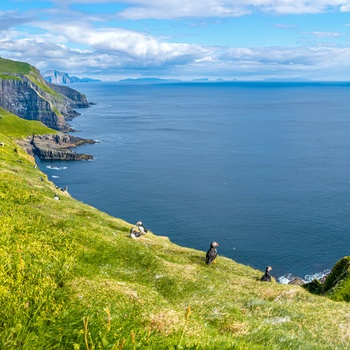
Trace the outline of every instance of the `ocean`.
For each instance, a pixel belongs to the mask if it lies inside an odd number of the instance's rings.
[[[70,194],[77,199],[133,224],[140,220],[155,234],[168,236],[173,243],[206,251],[213,240],[219,243],[218,254],[263,271],[267,265],[273,266],[272,275],[277,277],[295,275],[308,280],[325,273],[342,257],[350,254],[350,83],[302,83],[235,82],[231,83],[165,83],[161,84],[121,83],[78,83],[70,86],[87,95],[88,100],[97,104],[77,111],[82,114],[70,123],[77,131],[73,135],[100,141],[96,144],[79,147],[76,152],[92,154],[95,158],[92,162],[37,161],[39,167],[60,187],[68,186]]]

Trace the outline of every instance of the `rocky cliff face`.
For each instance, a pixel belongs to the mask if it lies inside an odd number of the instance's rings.
[[[54,70],[50,70],[43,73],[43,77],[47,82],[57,84],[68,84],[80,82],[96,82],[101,81],[97,79],[85,78],[80,78],[73,76],[71,76],[67,73]]]
[[[90,105],[87,100],[86,96],[68,87],[47,83],[36,68],[24,62],[19,62],[5,59],[0,57],[0,107],[24,119],[31,120],[38,120],[50,128],[65,132],[71,130],[67,122],[79,114],[73,108],[89,107]],[[78,138],[61,132],[53,135],[36,135],[30,138],[18,142],[27,149],[28,153],[35,154],[44,159],[81,160],[92,159],[92,156],[85,154],[78,154],[69,149],[85,143],[94,143],[94,141]]]
[[[29,154],[33,155],[37,155],[40,159],[59,160],[88,160],[93,159],[93,156],[86,154],[79,154],[71,150],[70,148],[74,148],[87,143],[92,144],[96,142],[89,139],[84,139],[72,136],[72,135],[61,133],[57,134],[45,135],[36,135],[23,140],[19,140],[17,143],[24,147]]]
[[[72,109],[73,108],[85,108],[90,106],[90,104],[87,100],[86,96],[71,88],[67,86],[48,83],[47,84],[50,88],[58,93],[63,95],[66,97],[65,101],[68,106]]]
[[[22,118],[30,120],[39,120],[49,127],[61,131],[67,131],[71,130],[70,126],[65,122],[79,115],[73,108],[90,106],[85,96],[74,90],[68,87],[61,88],[52,84],[48,85],[40,75],[29,76],[21,74],[6,73],[6,76],[0,74],[0,107]]]

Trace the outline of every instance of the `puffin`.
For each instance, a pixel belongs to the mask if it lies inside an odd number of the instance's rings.
[[[134,239],[139,237],[141,236],[141,232],[137,231],[135,227],[132,227],[130,230],[130,237]]]
[[[212,242],[209,249],[206,254],[206,264],[211,264],[215,259],[217,255],[217,251],[216,247],[220,246],[219,245],[218,243],[214,242]]]
[[[55,201],[56,200],[60,200],[60,198],[56,193],[54,196]]]
[[[272,281],[272,278],[270,274],[269,273],[270,270],[271,272],[272,268],[271,266],[267,266],[266,269],[265,274],[261,277],[261,281],[270,282]]]
[[[147,230],[143,225],[142,221],[138,221],[136,224],[141,234],[146,234],[148,231]]]

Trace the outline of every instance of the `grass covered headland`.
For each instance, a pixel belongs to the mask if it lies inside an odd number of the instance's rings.
[[[37,133],[52,132],[39,123],[22,120],[0,110],[0,200],[0,349],[85,349],[316,349],[350,349],[350,304],[331,300],[323,296],[314,295],[299,286],[260,282],[260,278],[263,273],[219,255],[214,264],[206,266],[204,252],[175,245],[160,233],[149,232],[136,240],[129,237],[131,224],[103,213],[70,197],[68,193],[59,191],[35,165],[34,159],[15,143],[15,139]],[[57,191],[61,199],[55,201],[54,196]]]

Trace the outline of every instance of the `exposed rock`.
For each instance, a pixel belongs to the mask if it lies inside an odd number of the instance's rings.
[[[22,118],[29,120],[38,120],[47,126],[54,129],[62,131],[70,131],[71,127],[65,122],[79,115],[73,108],[87,107],[91,106],[87,101],[85,96],[74,90],[68,87],[62,87],[51,84],[49,86],[40,75],[39,73],[29,76],[21,74],[6,73],[6,78],[0,78],[0,107]]]
[[[80,82],[96,82],[101,81],[97,79],[85,78],[79,78],[74,76],[70,76],[68,73],[55,70],[50,70],[48,71],[47,71],[42,74],[45,80],[50,83],[59,84],[68,84]]]
[[[38,120],[50,128],[65,132],[72,131],[71,127],[65,122],[79,115],[73,108],[78,108],[89,107],[90,103],[87,101],[86,96],[71,88],[66,86],[61,86],[47,83],[41,75],[39,70],[27,63],[8,60],[0,57],[0,107],[24,119],[31,120]],[[66,134],[59,133],[54,134],[41,136],[34,136],[19,142],[31,154],[35,154],[44,159],[58,159],[71,160],[92,159],[92,155],[82,154],[77,154],[69,149],[87,143],[95,143],[91,140],[86,140]]]
[[[18,141],[19,144],[26,149],[27,152],[32,155],[37,155],[40,159],[57,160],[88,160],[93,159],[93,156],[86,154],[80,154],[73,151],[69,148],[74,148],[87,143],[92,144],[96,142],[89,139],[84,139],[72,136],[68,134],[60,133],[56,134],[44,135],[36,135],[23,140]]]
[[[48,83],[46,84],[55,91],[63,95],[67,98],[66,102],[70,108],[86,108],[90,106],[91,105],[87,100],[86,96],[75,90],[67,86]]]
[[[305,284],[304,280],[300,279],[302,278],[296,277],[287,284],[298,285],[300,286]]]

